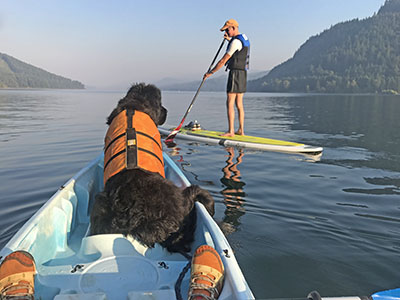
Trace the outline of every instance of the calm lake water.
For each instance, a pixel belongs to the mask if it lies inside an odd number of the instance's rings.
[[[289,140],[324,147],[324,153],[318,162],[301,155],[233,149],[188,142],[176,139],[177,145],[174,149],[165,149],[182,169],[192,183],[197,184],[210,191],[216,200],[216,220],[224,230],[250,286],[257,299],[274,298],[305,297],[311,290],[318,290],[322,296],[369,295],[376,291],[399,287],[400,251],[400,96],[263,94],[249,93],[245,95],[246,120],[245,125],[246,134]],[[0,90],[0,244],[1,248],[32,215],[43,205],[60,186],[102,151],[103,139],[106,130],[105,119],[125,91],[109,92],[87,91],[24,91]],[[187,121],[197,119],[205,129],[226,130],[225,94],[201,92]],[[169,112],[167,124],[178,125],[195,92],[163,92],[163,101]]]

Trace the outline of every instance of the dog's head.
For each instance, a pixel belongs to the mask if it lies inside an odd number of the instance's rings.
[[[156,125],[162,125],[166,121],[167,115],[167,109],[162,106],[161,101],[161,91],[155,86],[151,84],[147,85],[143,83],[138,83],[140,84],[135,84],[130,88],[125,97],[120,100],[116,108],[112,112],[107,119],[107,124],[110,125],[115,116],[119,114],[122,111],[128,108],[143,112],[149,115]]]

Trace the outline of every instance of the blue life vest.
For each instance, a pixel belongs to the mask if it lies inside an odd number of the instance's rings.
[[[240,40],[242,44],[242,48],[240,51],[236,51],[228,61],[227,64],[227,68],[231,70],[248,70],[249,68],[250,43],[249,40],[246,35],[242,34],[239,34],[231,39],[228,45],[228,49],[233,40],[238,39]]]

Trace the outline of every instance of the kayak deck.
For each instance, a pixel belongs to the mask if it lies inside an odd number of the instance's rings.
[[[100,156],[66,183],[17,233],[0,252],[0,257],[5,257],[14,250],[25,250],[34,256],[37,270],[35,281],[35,298],[44,300],[49,299],[61,300],[66,299],[175,299],[175,284],[180,274],[189,262],[188,258],[178,253],[171,253],[157,244],[154,249],[148,248],[131,238],[118,234],[88,235],[91,206],[96,194],[103,189],[103,157]],[[202,204],[196,202],[197,212],[197,224],[192,252],[200,245],[207,244],[215,248],[220,255],[226,270],[224,287],[219,299],[255,299],[243,276],[228,242]],[[191,185],[181,171],[168,156],[164,155],[166,177],[182,188]],[[186,299],[189,285],[190,270],[183,277],[181,288],[181,296]]]
[[[242,135],[235,135],[231,137],[221,136],[224,132],[205,130],[194,130],[182,128],[175,138],[180,138],[190,140],[214,144],[218,144],[224,146],[232,146],[262,150],[284,152],[305,154],[314,154],[316,155],[322,153],[323,149],[322,147],[317,147],[299,143],[268,138]],[[158,127],[159,130],[162,135],[167,135],[175,128],[169,129],[165,127]]]

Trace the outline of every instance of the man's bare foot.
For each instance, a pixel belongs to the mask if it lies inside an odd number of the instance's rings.
[[[235,133],[235,135],[244,135],[244,132],[241,130],[237,130]]]
[[[227,132],[225,133],[220,135],[220,136],[227,137],[233,137],[234,135],[234,133]]]

